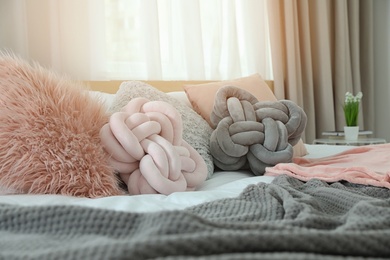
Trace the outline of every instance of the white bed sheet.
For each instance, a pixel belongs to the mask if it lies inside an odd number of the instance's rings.
[[[97,208],[133,212],[154,212],[162,210],[176,210],[218,199],[236,197],[242,192],[244,188],[251,184],[256,184],[260,182],[270,183],[274,177],[266,176],[255,176],[247,171],[238,171],[234,172],[230,171],[220,171],[214,173],[211,179],[207,180],[197,191],[179,192],[174,193],[167,196],[159,194],[129,196],[117,196],[93,199],[72,197],[59,195],[8,195],[0,196],[0,203],[14,204],[26,206],[47,205],[68,205],[85,206]],[[313,158],[322,157],[332,155],[346,150],[352,148],[350,146],[310,145],[306,145],[309,153],[306,157]]]

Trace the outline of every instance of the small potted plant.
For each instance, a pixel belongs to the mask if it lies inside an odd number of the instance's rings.
[[[350,140],[357,140],[359,131],[358,120],[359,111],[360,103],[361,100],[363,95],[362,92],[357,93],[357,95],[353,97],[353,94],[349,92],[348,91],[345,95],[344,112],[345,117],[346,125],[344,128],[345,135],[345,139]]]

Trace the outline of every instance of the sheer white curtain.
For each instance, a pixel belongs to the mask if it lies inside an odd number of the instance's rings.
[[[259,73],[266,79],[272,79],[268,26],[265,0],[185,0],[19,0],[0,0],[0,21],[3,27],[0,31],[0,47],[14,52],[24,57],[37,61],[46,66],[82,80],[128,79],[176,80],[229,79]]]
[[[104,1],[95,0],[0,0],[0,20],[2,27],[0,34],[0,45],[1,49],[13,52],[22,57],[38,62],[44,66],[53,69],[77,79],[103,78],[107,76],[106,71],[104,24]]]

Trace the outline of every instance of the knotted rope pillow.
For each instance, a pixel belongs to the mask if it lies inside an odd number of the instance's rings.
[[[305,128],[307,120],[305,112],[293,102],[288,100],[272,101],[259,101],[251,94],[245,90],[231,86],[227,86],[222,88],[217,92],[213,109],[210,119],[214,130],[210,139],[210,149],[216,166],[223,170],[234,170],[250,168],[255,175],[262,175],[265,171],[265,167],[273,166],[281,162],[291,162],[293,155],[293,147],[300,139],[301,135]]]
[[[177,191],[193,190],[207,178],[207,167],[202,157],[186,142],[182,138],[182,123],[180,114],[174,107],[164,101],[150,101],[144,98],[134,98],[121,111],[112,114],[108,123],[102,127],[100,134],[104,149],[111,155],[110,162],[127,186],[130,194],[146,194],[155,193],[168,194]]]

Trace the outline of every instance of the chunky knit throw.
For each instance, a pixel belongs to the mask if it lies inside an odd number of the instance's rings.
[[[181,259],[192,259],[196,257],[207,259],[358,259],[363,258],[390,259],[389,239],[390,235],[390,189],[346,183],[335,183],[330,185],[318,180],[312,180],[306,183],[283,175],[277,177],[272,184],[261,184],[248,186],[239,197],[219,200],[210,202],[180,211],[166,211],[154,213],[129,213],[71,206],[56,206],[26,207],[7,205],[0,205],[0,259]]]

